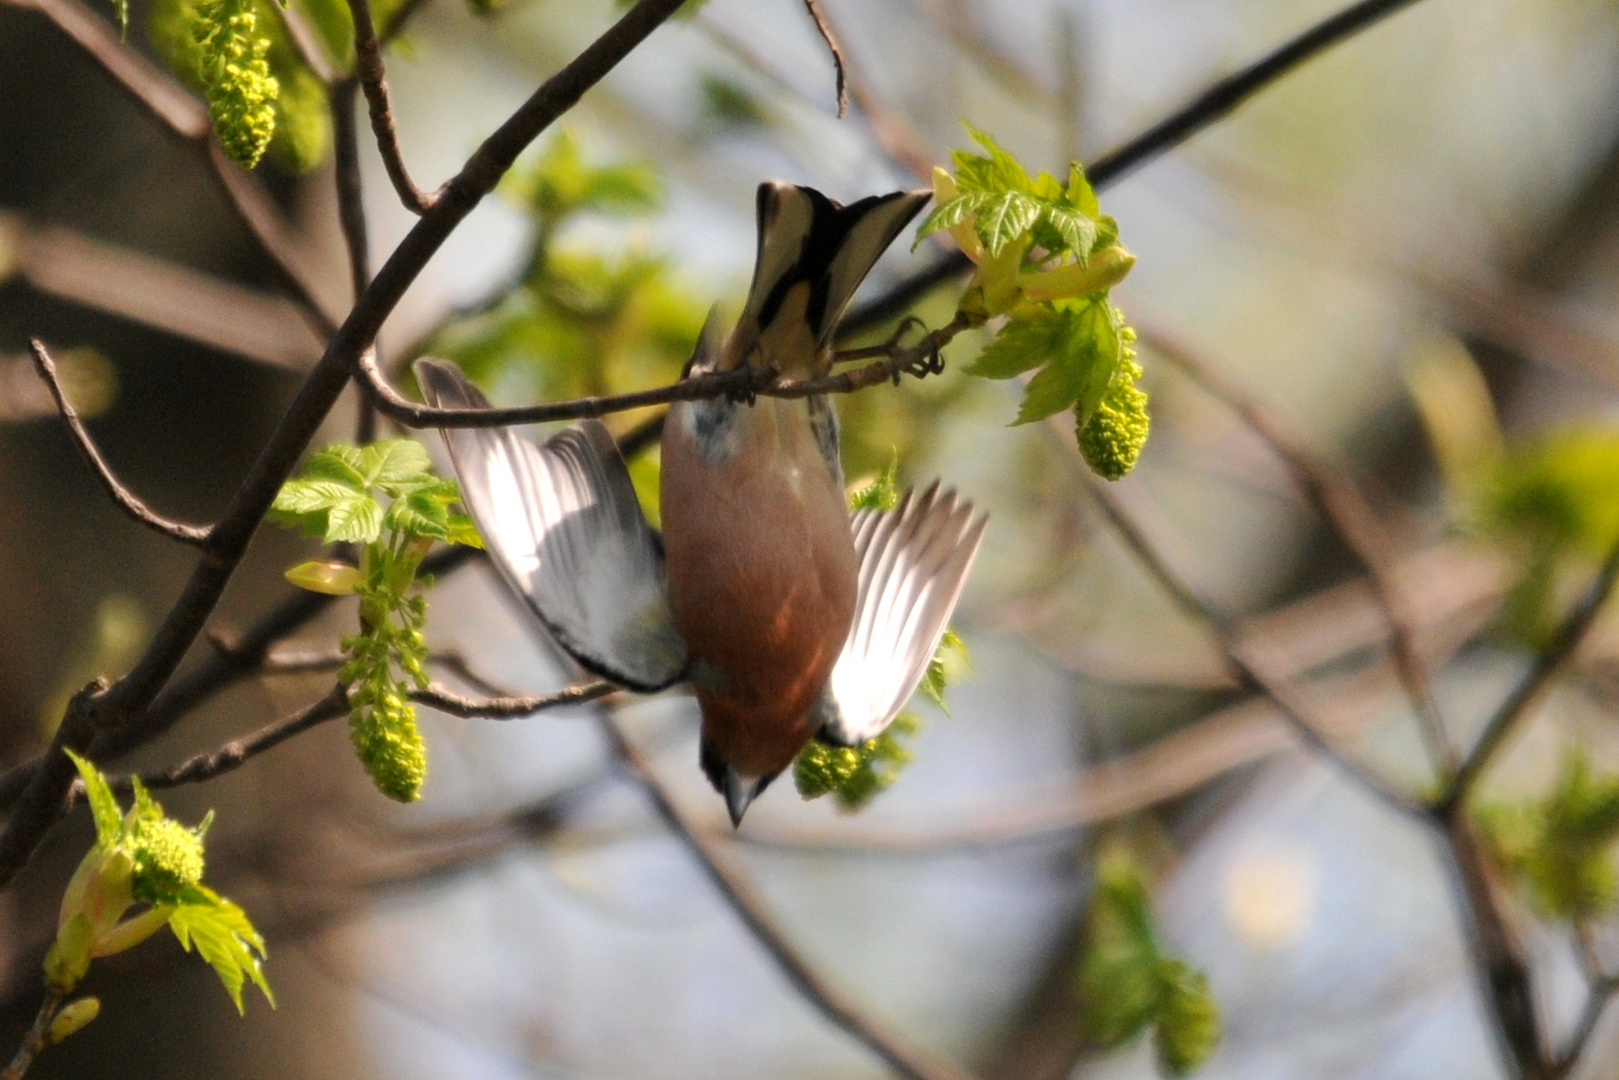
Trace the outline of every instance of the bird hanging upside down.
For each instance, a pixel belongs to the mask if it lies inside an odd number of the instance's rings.
[[[663,434],[661,491],[662,543],[644,519],[622,458],[603,424],[584,420],[538,446],[507,429],[445,429],[466,506],[479,526],[494,564],[565,651],[589,671],[647,693],[689,679],[702,711],[701,763],[738,825],[749,804],[813,738],[857,747],[880,733],[909,700],[937,647],[982,539],[985,519],[937,485],[887,511],[847,512],[835,412],[827,397],[719,399],[673,404]],[[830,371],[832,332],[860,282],[930,193],[893,193],[842,206],[811,189],[776,182],[758,188],[758,252],[749,298],[736,328],[719,343],[710,316],[687,374],[761,365],[793,378],[814,378]],[[428,402],[441,407],[486,407],[484,396],[449,362],[424,358],[415,369]]]

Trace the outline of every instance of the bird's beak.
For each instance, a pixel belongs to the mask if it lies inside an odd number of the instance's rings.
[[[727,764],[724,771],[723,791],[733,827],[738,827],[746,811],[753,801],[764,789],[772,777],[749,778],[744,776]]]

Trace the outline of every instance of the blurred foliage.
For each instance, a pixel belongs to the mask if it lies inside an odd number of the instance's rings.
[[[1031,178],[1023,166],[984,132],[967,128],[985,153],[952,152],[953,172],[935,169],[934,184],[937,205],[919,229],[918,239],[946,230],[979,269],[957,309],[976,325],[1004,315],[1008,319],[968,372],[997,380],[1030,374],[1015,424],[1029,423],[1072,409],[1081,452],[1094,471],[1112,481],[1132,470],[1149,432],[1146,394],[1135,385],[1142,371],[1134,362],[1133,333],[1107,296],[1132,268],[1135,258],[1119,244],[1117,222],[1101,213],[1098,201],[1078,162],[1071,165],[1067,185],[1044,171]]]
[[[1146,875],[1132,854],[1119,843],[1104,848],[1096,861],[1096,886],[1086,918],[1077,976],[1087,1039],[1106,1050],[1128,1045],[1151,1028],[1160,1068],[1173,1077],[1187,1074],[1206,1060],[1220,1042],[1221,1028],[1219,1013],[1204,976],[1164,951],[1157,938]]]
[[[1567,750],[1556,785],[1543,800],[1520,803],[1491,803],[1480,806],[1474,815],[1495,862],[1524,885],[1535,908],[1550,919],[1582,920],[1610,913],[1619,899],[1619,875],[1613,859],[1615,841],[1619,841],[1619,775],[1598,776],[1584,748]]]
[[[297,586],[331,595],[355,595],[359,598],[361,633],[340,640],[347,659],[337,679],[349,689],[351,741],[364,768],[382,795],[406,803],[419,797],[426,770],[426,754],[409,697],[413,687],[426,689],[425,598],[419,591],[432,587],[432,578],[418,578],[419,565],[434,541],[482,547],[470,517],[449,510],[459,499],[458,483],[435,476],[427,450],[413,440],[397,439],[362,447],[334,444],[311,456],[298,476],[283,485],[268,516],[271,521],[320,537],[325,543],[361,544],[359,566],[333,561],[309,561],[290,569],[285,576]],[[384,509],[378,494],[390,500]]]
[[[574,133],[565,130],[554,136],[536,160],[509,175],[501,191],[530,214],[536,226],[526,264],[513,287],[482,309],[452,318],[435,333],[426,351],[455,360],[471,378],[486,385],[517,382],[521,393],[534,399],[558,399],[623,392],[673,382],[692,353],[708,309],[693,291],[678,281],[668,261],[631,244],[615,253],[604,253],[601,244],[570,246],[567,235],[577,224],[600,219],[641,220],[662,206],[662,186],[653,170],[643,163],[595,164],[587,160]],[[637,487],[646,497],[657,491],[654,462],[638,462]],[[616,423],[629,427],[649,413],[626,414]],[[656,518],[656,506],[648,503],[649,516]]]
[[[72,695],[98,675],[115,677],[129,670],[138,658],[147,641],[150,621],[134,597],[116,592],[102,599],[82,641],[73,648],[54,693],[43,702],[39,715],[41,737],[50,738],[65,714]]]

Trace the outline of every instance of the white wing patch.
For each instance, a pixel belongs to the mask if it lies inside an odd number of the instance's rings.
[[[686,651],[668,604],[661,547],[640,508],[626,468],[606,427],[589,419],[567,429],[539,446],[506,428],[444,429],[465,504],[481,531],[492,561],[562,648],[588,670],[633,689],[651,693],[684,678]],[[428,402],[441,407],[488,407],[486,398],[453,364],[424,358],[414,368]]]
[[[860,567],[855,621],[831,676],[821,737],[838,745],[857,746],[878,735],[912,696],[939,644],[980,545],[988,518],[974,515],[972,504],[958,501],[954,491],[940,493],[936,482],[919,497],[909,494],[893,511],[858,511],[850,522]]]

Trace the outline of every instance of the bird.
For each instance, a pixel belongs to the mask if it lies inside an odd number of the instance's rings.
[[[616,442],[600,421],[581,420],[538,445],[508,428],[448,428],[443,431],[465,503],[501,576],[566,653],[590,672],[642,693],[689,682],[702,716],[699,762],[738,828],[748,807],[814,738],[838,746],[860,746],[880,734],[910,699],[937,648],[981,544],[988,518],[936,482],[920,494],[909,492],[891,509],[848,511],[835,410],[829,398],[722,397],[672,404],[661,435],[660,536],[646,521]],[[753,278],[740,318],[726,335],[711,312],[682,378],[750,366],[810,379],[831,371],[833,334],[859,283],[932,193],[893,192],[842,205],[811,188],[773,180],[759,185],[756,202],[758,238]],[[452,362],[424,357],[413,366],[426,401],[438,407],[485,408],[489,402]]]

